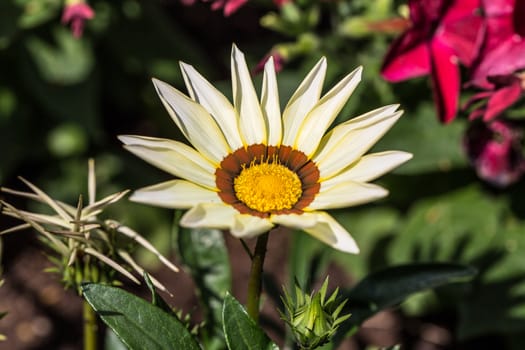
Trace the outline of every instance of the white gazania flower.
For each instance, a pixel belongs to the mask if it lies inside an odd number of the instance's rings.
[[[358,253],[359,249],[351,236],[333,217],[323,210],[347,207],[372,201],[386,196],[387,192],[384,188],[368,183],[411,158],[411,153],[391,151],[363,155],[395,122],[402,114],[397,105],[385,106],[345,122],[326,132],[361,79],[361,67],[357,68],[321,97],[321,92],[326,69],[326,61],[323,57],[301,83],[281,114],[276,76],[273,62],[270,58],[265,66],[260,100],[257,96],[242,52],[233,46],[231,59],[233,104],[190,65],[181,62],[182,73],[189,93],[189,97],[164,82],[154,79],[155,88],[171,117],[193,147],[172,140],[138,136],[119,136],[129,151],[178,178],[173,180],[137,190],[130,199],[135,201],[170,208],[189,209],[179,222],[186,227],[228,229],[234,236],[242,238],[251,237],[267,232],[276,225],[300,229],[331,246],[344,252]]]

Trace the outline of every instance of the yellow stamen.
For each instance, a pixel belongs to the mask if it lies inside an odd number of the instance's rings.
[[[260,212],[268,212],[286,209],[292,209],[302,195],[302,184],[297,174],[281,164],[275,163],[262,163],[260,164],[253,164],[243,169],[240,173],[234,180],[234,190],[238,199],[244,203],[247,207]]]

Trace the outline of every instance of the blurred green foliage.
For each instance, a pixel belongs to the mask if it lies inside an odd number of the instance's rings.
[[[181,139],[180,135],[155,95],[150,79],[154,76],[167,81],[184,91],[178,60],[190,63],[230,96],[228,59],[231,43],[235,42],[246,54],[251,68],[276,45],[286,49],[288,61],[278,79],[282,101],[286,101],[307,71],[321,55],[327,56],[329,69],[325,86],[329,86],[358,65],[364,65],[363,81],[337,120],[339,122],[385,104],[400,103],[406,114],[373,150],[398,149],[414,153],[414,159],[378,182],[390,190],[390,197],[375,204],[353,209],[336,211],[335,216],[354,236],[362,251],[357,257],[336,252],[303,234],[296,234],[289,257],[291,270],[302,284],[322,274],[329,263],[335,261],[357,280],[373,271],[397,263],[424,262],[459,262],[479,268],[480,274],[468,288],[440,288],[424,301],[406,303],[405,310],[417,316],[448,311],[458,318],[454,326],[460,341],[497,333],[508,337],[509,349],[522,349],[524,344],[516,334],[525,330],[525,181],[504,190],[491,188],[477,179],[463,152],[462,139],[467,123],[463,117],[446,126],[437,123],[428,80],[420,79],[395,85],[385,83],[378,74],[391,37],[385,33],[367,33],[366,21],[396,16],[399,9],[392,1],[341,1],[329,2],[299,1],[268,13],[271,4],[251,2],[227,19],[202,4],[186,7],[177,1],[135,0],[91,1],[97,16],[87,23],[83,38],[75,39],[60,22],[62,3],[58,0],[6,0],[0,2],[0,147],[3,151],[0,160],[0,183],[13,188],[16,175],[22,175],[64,201],[74,201],[79,193],[85,193],[86,157],[96,158],[101,196],[127,188],[132,189],[159,182],[170,177],[121,150],[115,135],[128,133]],[[150,238],[163,254],[171,250],[169,234],[173,214],[168,211],[130,203],[111,208],[112,215]],[[224,272],[221,276],[225,286],[231,277]]]

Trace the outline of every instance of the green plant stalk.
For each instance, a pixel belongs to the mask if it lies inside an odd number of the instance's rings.
[[[97,340],[98,330],[96,313],[85,299],[83,301],[83,319],[84,325],[83,342],[84,340],[83,347],[84,350],[97,350]]]
[[[263,265],[265,257],[269,232],[268,232],[258,236],[252,259],[252,263],[248,285],[247,306],[246,304],[247,312],[254,321],[258,323],[259,317],[259,308],[261,291],[262,281]]]

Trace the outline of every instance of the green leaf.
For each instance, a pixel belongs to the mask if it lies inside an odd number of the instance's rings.
[[[431,104],[421,104],[417,110],[400,118],[396,124],[377,144],[372,151],[395,149],[405,150],[413,153],[414,157],[408,162],[399,168],[395,173],[404,174],[415,174],[437,170],[446,171],[455,168],[466,166],[466,159],[461,147],[461,141],[464,133],[465,125],[464,121],[457,120],[452,123],[445,125],[440,124],[435,115],[435,107]]]
[[[55,128],[48,134],[47,141],[48,148],[52,154],[58,157],[65,157],[80,154],[86,150],[88,142],[86,133],[79,125],[72,123],[63,123]]]
[[[459,322],[457,332],[459,339],[466,339],[496,332],[507,333],[522,333],[525,328],[525,257],[523,253],[525,246],[525,238],[522,225],[511,228],[499,227],[498,232],[498,241],[501,246],[494,245],[492,250],[487,250],[476,259],[472,263],[480,266],[480,275],[474,282],[469,294],[459,302]]]
[[[27,47],[38,69],[41,76],[48,82],[65,85],[70,85],[82,82],[86,79],[92,70],[94,65],[94,59],[92,49],[88,42],[83,40],[77,40],[65,27],[58,27],[53,31],[56,46],[51,45],[35,36],[31,37],[27,40]]]
[[[343,313],[352,313],[351,317],[340,326],[336,337],[339,341],[347,331],[359,325],[369,317],[382,310],[399,304],[412,294],[453,283],[468,281],[476,275],[477,270],[471,267],[448,263],[427,263],[423,264],[401,265],[387,268],[370,274],[351,290],[343,295],[349,300]]]
[[[222,232],[219,230],[205,229],[189,229],[181,228],[177,235],[178,250],[183,262],[189,269],[198,289],[197,293],[201,303],[204,307],[205,319],[207,320],[206,327],[210,333],[220,333],[220,327],[222,316],[222,309],[223,299],[225,295],[231,288],[231,273],[229,259]]]
[[[426,312],[426,306],[437,296],[441,305],[457,307],[458,319],[456,334],[460,340],[472,338],[488,334],[518,332],[525,330],[525,255],[521,253],[525,250],[524,224],[522,211],[525,188],[521,185],[514,186],[509,196],[504,192],[488,191],[486,187],[471,185],[440,195],[426,198],[413,203],[407,215],[407,220],[381,249],[381,256],[386,257],[385,264],[401,264],[430,261],[451,261],[476,267],[480,272],[468,290],[459,291],[441,290],[436,294],[423,296],[418,300],[411,299],[403,307],[404,311],[416,316]],[[451,291],[455,295],[447,295]]]
[[[48,21],[58,14],[62,5],[62,0],[15,0],[16,4],[24,9],[23,15],[19,19],[19,26],[25,29],[32,28],[41,24]]]
[[[100,317],[130,349],[140,350],[145,349],[151,350],[162,349],[177,349],[200,350],[199,345],[186,328],[177,318],[171,316],[164,311],[142,299],[121,289],[100,284],[87,283],[82,286],[83,295]]]
[[[105,337],[104,342],[104,350],[128,350],[125,344],[122,342],[111,328],[107,328]]]
[[[270,350],[274,350],[278,349],[277,345],[270,340],[264,332],[247,313],[240,303],[234,297],[227,293],[225,298],[222,312],[223,326],[228,349],[233,350],[262,350],[266,349]]]
[[[500,218],[504,209],[504,202],[499,198],[485,195],[479,186],[469,186],[445,194],[420,201],[414,204],[406,222],[400,229],[400,233],[389,251],[390,263],[405,263],[411,261],[459,261],[466,263],[481,252],[492,248],[498,239],[497,234],[501,227]]]

